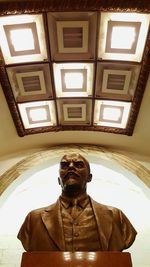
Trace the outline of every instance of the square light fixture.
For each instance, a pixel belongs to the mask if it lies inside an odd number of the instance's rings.
[[[94,119],[94,124],[97,125],[111,127],[126,128],[127,123],[131,106],[131,103],[127,102],[115,101],[99,100],[96,100],[95,104]]]
[[[52,90],[51,78],[50,74],[49,65],[47,64],[32,64],[30,65],[26,64],[26,65],[19,66],[21,65],[11,67],[7,67],[7,72],[14,96],[17,102],[40,100],[48,98],[52,98],[53,95]]]
[[[16,76],[18,83],[20,89],[21,95],[25,96],[28,95],[42,94],[46,94],[46,87],[44,78],[44,74],[43,71],[35,71],[33,72],[17,73]]]
[[[150,18],[149,14],[127,13],[113,13],[102,12],[101,17],[99,31],[99,40],[98,57],[102,59],[111,60],[116,60],[135,61],[140,62],[142,58],[143,53],[147,35],[148,31]]]
[[[62,87],[62,91],[65,92],[86,92],[87,84],[87,69],[80,69],[74,70],[66,69],[62,69],[61,71]]]
[[[5,60],[6,64],[10,64],[24,62],[43,61],[47,59],[47,55],[46,46],[44,26],[42,13],[38,15],[20,15],[1,17],[0,20],[0,40],[2,52]]]
[[[97,20],[98,12],[80,11],[76,12],[48,12],[47,16],[48,20],[48,27],[50,43],[51,55],[52,60],[57,61],[63,61],[74,60],[78,61],[95,59],[96,54],[96,50],[95,48],[96,44],[97,24]]]
[[[36,24],[35,22],[31,22],[33,23],[28,23],[8,25],[3,25],[8,44],[11,56],[17,56],[35,54],[39,54],[40,52],[39,40],[38,39]]]
[[[91,123],[92,105],[92,100],[88,99],[67,99],[62,98],[64,99],[59,99],[57,100],[57,104],[58,116],[60,125],[90,125]]]
[[[58,64],[54,63],[53,65],[54,73],[54,77],[56,92],[57,97],[87,97],[91,95],[92,95],[93,79],[93,64],[91,63],[66,63]]]
[[[141,22],[137,22],[115,21],[108,21],[108,25],[106,41],[106,45],[105,52],[108,53],[120,53],[135,54],[136,49],[139,35],[140,28],[141,26]]]
[[[86,119],[86,104],[64,104],[63,107],[64,121],[73,121],[71,122],[76,121],[85,121]]]
[[[137,83],[139,77],[140,69],[141,68],[140,64],[126,63],[115,62],[115,64],[112,62],[98,62],[97,66],[96,81],[96,85],[95,96],[99,98],[112,99],[128,101],[132,101],[136,89]]]
[[[110,93],[117,94],[121,93],[122,94],[127,94],[128,90],[129,90],[129,86],[131,77],[131,71],[121,70],[117,70],[105,69],[103,73],[102,91],[102,92],[110,94]]]
[[[57,32],[58,48],[59,53],[87,53],[88,51],[88,21],[57,21],[56,24],[57,28]]]
[[[30,102],[26,103],[18,104],[18,106],[20,113],[24,126],[25,129],[40,127],[44,127],[49,126],[56,125],[56,121],[55,108],[54,101],[38,101],[36,102]]]

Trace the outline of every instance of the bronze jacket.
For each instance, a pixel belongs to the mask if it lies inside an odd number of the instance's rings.
[[[31,211],[27,216],[19,232],[17,237],[21,240],[23,246],[26,251],[65,251],[65,244],[63,232],[63,228],[61,215],[60,210],[60,201],[58,200],[57,202],[47,207]],[[121,251],[128,248],[132,244],[134,240],[136,235],[136,231],[132,225],[122,211],[116,208],[100,204],[95,201],[91,199],[92,206],[95,216],[98,228],[99,236],[101,243],[102,251]]]

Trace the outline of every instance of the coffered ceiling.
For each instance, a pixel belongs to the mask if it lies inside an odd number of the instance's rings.
[[[126,8],[124,1],[110,1],[110,7],[101,1],[97,1],[92,7],[92,1],[86,1],[83,6],[83,1],[72,2],[66,1],[50,1],[22,1],[6,4],[0,3],[0,39],[1,51],[0,74],[2,87],[15,125],[19,136],[55,131],[74,130],[98,131],[128,135],[132,135],[144,92],[149,72],[149,48],[150,44],[149,25],[150,17],[146,0],[142,6],[138,0],[136,8],[131,2]]]

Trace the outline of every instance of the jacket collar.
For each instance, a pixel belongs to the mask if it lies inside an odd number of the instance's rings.
[[[48,233],[50,237],[61,251],[65,251],[65,244],[63,231],[63,227],[61,215],[60,210],[60,204],[59,199],[57,202],[52,205],[51,205],[44,210],[41,215],[43,222],[47,229]]]
[[[98,230],[100,238],[102,249],[104,251],[108,250],[109,248],[109,241],[111,236],[112,230],[112,226],[113,222],[112,213],[108,206],[98,203],[91,198],[91,202],[95,216],[98,228]]]

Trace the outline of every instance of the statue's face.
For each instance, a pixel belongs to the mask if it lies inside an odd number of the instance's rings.
[[[59,183],[61,186],[64,193],[68,193],[68,190],[72,190],[69,192],[73,192],[73,194],[81,194],[81,193],[86,191],[86,183],[91,181],[92,174],[91,176],[88,164],[88,162],[79,154],[71,154],[69,155],[65,155],[62,159],[60,163],[60,172]]]

